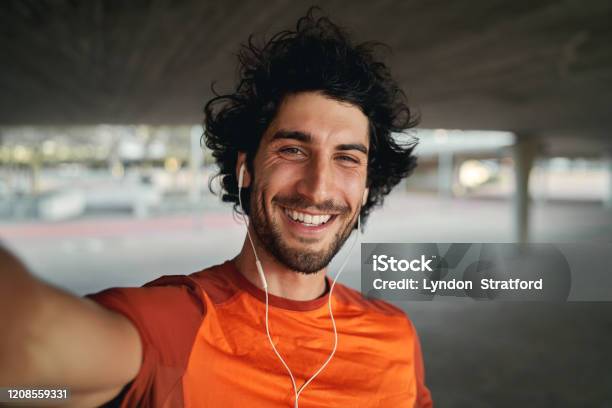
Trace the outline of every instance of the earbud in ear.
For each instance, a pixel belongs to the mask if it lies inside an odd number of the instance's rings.
[[[240,190],[243,186],[244,177],[245,167],[244,163],[243,163],[240,168],[238,182],[238,189]]]
[[[362,205],[365,205],[367,201],[369,190],[367,187],[364,191],[362,199]]]

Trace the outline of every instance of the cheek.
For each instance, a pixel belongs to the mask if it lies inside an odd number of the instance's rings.
[[[255,180],[255,195],[251,198],[257,201],[256,206],[261,207],[261,211],[267,212],[271,211],[272,206],[271,201],[274,197],[288,191],[293,182],[291,180],[290,173],[283,169],[276,166],[269,166],[259,170]]]
[[[338,171],[335,177],[337,188],[344,193],[351,202],[352,203],[358,201],[360,205],[365,184],[365,177],[360,171],[349,171],[345,170],[343,171]]]
[[[345,193],[348,200],[350,200],[351,206],[355,208],[361,205],[363,197],[364,181],[360,178],[354,178],[356,179],[347,180],[343,185],[343,189]]]
[[[271,161],[265,164],[261,170],[262,178],[261,182],[263,187],[264,185],[267,190],[273,190],[275,191],[286,190],[305,177],[303,167],[294,163],[290,163],[279,160],[275,161]]]

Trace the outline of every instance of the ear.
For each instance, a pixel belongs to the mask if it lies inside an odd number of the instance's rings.
[[[367,201],[369,192],[369,188],[365,188],[362,200],[362,205],[365,205]]]
[[[251,182],[251,177],[248,168],[246,160],[246,153],[243,152],[239,152],[238,155],[235,171],[235,175],[237,180],[239,179],[240,171],[242,165],[246,166],[245,167],[243,179],[243,183],[242,188],[245,188],[250,186]]]

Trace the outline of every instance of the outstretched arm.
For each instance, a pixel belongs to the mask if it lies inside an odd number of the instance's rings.
[[[129,320],[120,314],[110,311],[87,299],[77,297],[40,281],[30,274],[20,260],[4,248],[0,247],[0,318],[3,333],[0,337],[0,386],[57,386],[68,387],[73,395],[68,406],[97,406],[111,399],[129,382],[137,375],[141,365],[142,347],[138,332]]]

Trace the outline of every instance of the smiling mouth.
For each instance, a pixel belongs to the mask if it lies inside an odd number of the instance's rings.
[[[304,226],[313,228],[317,227],[321,227],[328,224],[336,218],[338,214],[311,214],[302,212],[284,207],[281,207],[283,211],[291,221],[300,224]]]

